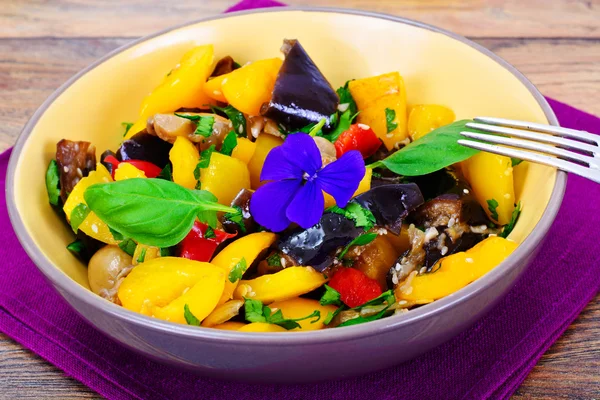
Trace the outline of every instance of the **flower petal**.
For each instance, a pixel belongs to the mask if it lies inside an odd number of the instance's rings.
[[[261,172],[261,180],[301,179],[305,173],[312,177],[322,166],[322,162],[320,153],[318,148],[312,137],[304,133],[298,132],[288,136],[282,145],[273,149],[267,156]]]
[[[352,197],[354,193],[358,188],[360,182],[365,174],[365,165],[361,153],[355,149],[344,154],[337,160],[325,166],[317,175],[317,180],[323,190],[332,196],[336,201],[337,206],[344,207]]]
[[[296,194],[287,208],[286,215],[289,220],[296,223],[305,229],[307,229],[318,223],[323,213],[324,207],[324,196],[320,185],[315,181],[307,181]]]
[[[274,232],[278,232],[283,230],[288,227],[291,222],[286,215],[286,210],[296,194],[302,187],[302,180],[291,180],[289,179],[276,182],[270,182],[257,189],[250,199],[250,211],[254,219],[257,223]]]

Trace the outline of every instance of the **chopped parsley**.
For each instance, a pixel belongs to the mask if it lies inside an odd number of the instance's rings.
[[[147,251],[147,249],[145,246],[141,251],[136,261],[137,261],[138,265],[139,263],[143,263],[145,260],[146,255]]]
[[[70,217],[70,224],[73,232],[77,233],[79,227],[83,221],[84,221],[91,211],[88,206],[84,203],[80,203],[72,210]]]
[[[200,169],[209,167],[211,157],[216,148],[214,144],[209,147],[209,148],[204,150],[200,153],[200,157],[199,161],[194,170],[194,178],[198,181],[195,189],[200,189],[201,185],[200,178],[201,172],[200,174]]]
[[[127,122],[122,122],[121,124],[124,128],[125,130],[123,136],[126,136],[129,131],[134,124],[135,123]]]
[[[45,183],[46,181],[46,187],[50,204],[56,206],[60,206],[60,173],[58,163],[54,159],[50,161],[46,173]]]
[[[223,218],[234,223],[238,226],[240,232],[242,233],[246,233],[246,227],[244,222],[244,218],[242,209],[240,206],[234,205],[233,208],[235,208],[237,212],[233,213],[228,213],[224,214]]]
[[[386,119],[387,133],[389,133],[393,131],[397,128],[398,124],[398,123],[393,121],[396,119],[396,111],[392,109],[386,107],[385,111]]]
[[[518,165],[523,162],[523,160],[515,158],[511,158],[511,167],[514,167]]]
[[[235,132],[238,136],[243,137],[247,137],[246,120],[244,114],[229,104],[228,106],[224,107],[211,106],[211,108],[215,113],[218,111],[222,112],[231,122]]]
[[[221,148],[220,153],[229,156],[231,156],[233,150],[237,145],[237,136],[235,132],[234,131],[230,131],[227,135],[223,141]]]
[[[361,206],[359,203],[350,202],[343,208],[336,206],[332,206],[325,210],[331,212],[342,215],[345,217],[354,221],[356,227],[362,227],[366,230],[371,229],[375,224],[375,218],[371,211]]]
[[[320,302],[321,305],[329,305],[333,304],[334,305],[341,306],[342,304],[340,297],[340,293],[336,290],[325,284],[324,286],[325,288],[325,292],[322,296],[319,302]]]
[[[194,316],[192,312],[190,310],[188,304],[184,304],[184,317],[188,325],[196,326],[200,326],[200,320]]]
[[[194,134],[202,136],[206,138],[211,136],[213,131],[213,127],[216,119],[212,116],[190,115],[181,114],[175,113],[176,116],[187,119],[191,121],[196,123],[196,128]]]
[[[494,199],[489,199],[491,200],[487,200],[488,209],[491,215],[491,218],[497,222],[498,221],[498,217],[497,208],[499,205],[498,201]]]
[[[246,260],[242,256],[242,258],[231,270],[229,274],[228,278],[231,283],[234,283],[240,280],[247,269],[248,267]]]
[[[350,115],[357,114],[358,110],[356,103],[353,98],[349,89],[349,81],[347,81],[344,86],[337,89],[336,92],[339,98],[339,104],[341,105],[348,104],[348,107],[346,111],[349,111]]]
[[[133,257],[135,250],[137,246],[136,242],[129,238],[126,239],[118,243],[119,248],[129,255]]]
[[[319,321],[321,316],[319,310],[315,310],[311,314],[301,318],[293,319],[288,319],[284,317],[281,310],[278,310],[272,314],[272,310],[267,306],[264,306],[261,301],[245,298],[245,317],[248,322],[258,322],[274,324],[278,325],[288,330],[299,328],[298,320],[299,321],[315,318],[309,322],[311,323],[315,323]]]
[[[161,171],[157,177],[159,179],[161,179],[170,181],[174,180],[172,178],[172,169],[171,164],[167,164]]]
[[[167,257],[173,255],[173,251],[172,248],[168,247],[166,248],[160,248],[160,257]]]
[[[267,258],[266,260],[268,265],[271,266],[278,267],[282,267],[281,258],[279,254],[278,253],[274,253],[268,257]]]
[[[368,306],[376,306],[385,304],[386,306],[379,312],[373,315],[364,317],[360,316],[346,321],[337,326],[339,327],[359,324],[376,320],[381,318],[390,311],[387,310],[395,303],[395,297],[392,290],[388,290],[377,297],[359,306],[353,308],[349,308],[343,304],[333,313],[329,313],[323,323],[327,325],[331,322],[333,318],[343,311],[348,311],[353,310],[360,313],[362,309]],[[328,295],[333,297],[333,294]]]
[[[377,233],[365,233],[360,235],[353,240],[347,245],[345,247],[342,251],[338,256],[338,259],[342,260],[352,246],[360,246],[368,244],[372,242],[377,237]]]
[[[214,230],[209,226],[208,226],[203,236],[204,236],[205,239],[212,239],[216,238],[216,236]]]
[[[66,246],[67,249],[76,256],[80,258],[84,258],[84,254],[86,250],[84,243],[80,240],[78,239]]]
[[[522,209],[521,202],[517,203],[519,204],[516,204],[512,214],[511,219],[508,224],[505,225],[502,231],[499,235],[500,237],[507,238],[510,233],[512,232],[521,213]]]

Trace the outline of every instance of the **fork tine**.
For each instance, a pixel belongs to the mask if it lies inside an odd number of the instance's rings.
[[[600,184],[600,173],[589,168],[570,162],[553,157],[543,155],[527,151],[515,149],[484,143],[463,139],[459,139],[458,143],[464,146],[492,153],[511,157],[528,161],[547,165],[585,177],[594,181]]]
[[[599,145],[600,141],[599,137],[588,132],[548,125],[536,123],[499,118],[489,117],[475,117],[474,121],[497,126],[503,126],[521,129],[528,131],[534,131],[546,133],[563,137],[568,137],[586,141],[591,144]]]
[[[486,132],[495,133],[512,136],[539,142],[549,143],[569,148],[585,151],[591,153],[595,153],[600,151],[600,146],[590,144],[541,133],[539,133],[494,125],[489,125],[478,123],[472,123],[470,122],[465,125],[470,128]]]
[[[583,162],[589,165],[593,164],[599,166],[598,162],[594,158],[567,150],[531,141],[486,134],[475,133],[471,132],[461,132],[461,135],[473,139],[481,140],[489,143],[506,145],[511,147],[520,148],[551,154],[562,157]]]

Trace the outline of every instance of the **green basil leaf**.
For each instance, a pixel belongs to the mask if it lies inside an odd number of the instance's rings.
[[[133,257],[134,254],[137,246],[137,243],[131,239],[128,238],[118,243],[119,248],[129,255],[129,256]]]
[[[394,122],[395,118],[396,118],[396,114],[395,110],[386,107],[385,111],[386,119],[387,133],[391,132],[397,128],[398,123]]]
[[[383,160],[374,163],[369,165],[370,168],[384,167],[399,175],[410,176],[418,176],[428,174],[439,170],[461,161],[465,160],[479,152],[479,150],[472,149],[458,144],[458,140],[463,138],[459,133],[463,131],[477,132],[479,131],[466,127],[466,123],[473,122],[470,120],[461,120],[439,128],[416,140]]]
[[[178,243],[188,234],[192,227],[196,217],[210,225],[216,226],[216,211],[231,212],[235,209],[218,204],[215,196],[208,192],[190,190],[172,182],[160,179],[134,178],[115,182],[91,185],[84,193],[84,197],[89,207],[103,221],[110,227],[123,235],[136,241],[150,246],[163,247],[169,247]]]
[[[235,132],[234,131],[230,131],[225,138],[221,147],[220,153],[229,156],[231,156],[233,150],[237,145],[237,136]]]
[[[58,163],[54,159],[50,161],[47,169],[46,174],[45,180],[48,197],[50,204],[56,206],[60,206],[60,173]]]
[[[240,280],[247,269],[248,267],[246,260],[242,256],[242,258],[230,271],[228,278],[231,283],[234,283]]]
[[[173,248],[169,247],[165,248],[160,248],[160,257],[168,257],[173,255],[174,253]]]
[[[499,235],[500,237],[507,238],[508,236],[513,230],[517,222],[522,210],[521,202],[517,203],[519,204],[516,204],[512,214],[511,219],[508,224],[505,225],[502,231]]]
[[[347,81],[344,86],[337,89],[336,92],[339,98],[339,104],[341,105],[348,104],[347,112],[348,110],[351,115],[357,114],[358,110],[355,100],[353,98],[349,89],[349,81]]]
[[[320,300],[320,304],[323,305],[328,305],[332,304],[334,305],[338,305],[338,306],[342,304],[340,297],[340,293],[336,290],[325,284],[324,286],[326,291],[325,292],[322,296]]]
[[[226,115],[226,116],[232,123],[235,132],[238,136],[243,137],[247,137],[246,120],[244,114],[229,104],[228,106],[224,107],[210,106],[213,112],[219,111]]]
[[[246,225],[245,227],[243,212],[240,206],[235,205],[231,207],[235,208],[235,212],[229,213],[224,214],[223,216],[224,220],[227,220],[232,222],[236,224],[238,227],[241,233],[246,233]]]
[[[200,320],[194,316],[192,312],[190,310],[188,304],[184,304],[184,317],[188,325],[196,326],[200,326]]]
[[[81,224],[89,214],[91,210],[87,205],[83,203],[79,203],[72,211],[70,217],[70,224],[72,228],[73,232],[77,233],[78,229]]]
[[[497,208],[499,205],[498,201],[494,199],[491,199],[486,201],[487,205],[488,205],[488,209],[491,215],[491,218],[497,222],[498,222],[498,217]]]
[[[350,248],[350,247],[355,246],[359,246],[368,244],[372,242],[377,237],[377,233],[366,233],[357,237],[353,240],[347,245],[346,246],[338,256],[338,259],[343,259],[346,254]]]

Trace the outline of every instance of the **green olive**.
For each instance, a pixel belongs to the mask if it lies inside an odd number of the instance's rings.
[[[117,292],[121,282],[133,268],[132,261],[132,257],[115,245],[107,245],[95,253],[90,260],[88,266],[88,274],[89,286],[93,292],[106,299],[113,302],[118,303]]]

